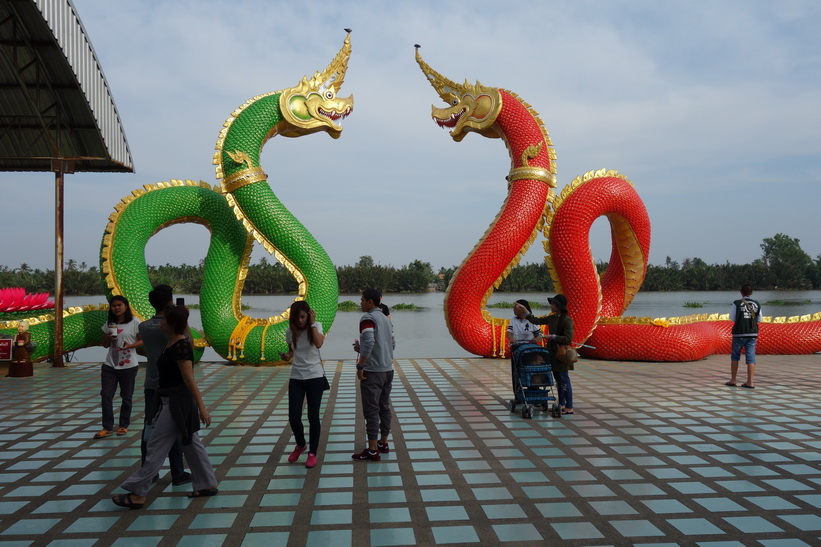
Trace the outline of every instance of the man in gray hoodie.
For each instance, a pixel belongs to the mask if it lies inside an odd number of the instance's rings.
[[[394,374],[393,367],[393,351],[396,346],[391,322],[380,309],[381,295],[377,289],[367,288],[361,294],[361,308],[364,313],[360,320],[360,340],[358,349],[359,353],[356,366],[360,384],[363,413],[365,418],[368,447],[360,453],[353,454],[352,459],[356,461],[380,461],[381,455],[389,452],[388,438],[391,428],[390,396]]]

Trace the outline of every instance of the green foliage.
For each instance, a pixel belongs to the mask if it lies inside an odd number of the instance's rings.
[[[680,263],[667,256],[664,265],[649,265],[641,291],[699,291],[738,290],[742,283],[749,282],[756,289],[821,289],[821,255],[813,259],[800,248],[799,240],[782,234],[777,234],[771,238],[765,238],[761,246],[764,256],[748,264],[708,264],[700,258],[686,258]],[[367,287],[377,288],[383,293],[418,293],[430,290],[445,291],[457,270],[456,266],[433,271],[430,263],[417,260],[399,268],[379,264],[370,256],[362,256],[356,264],[337,267],[340,294],[355,294]],[[286,267],[276,262],[270,263],[264,256],[258,263],[249,266],[243,290],[244,294],[296,294],[297,283]],[[177,293],[200,294],[203,266],[202,262],[195,266],[185,264],[179,265],[148,266],[148,276],[152,285],[169,284]],[[555,291],[545,263],[517,265],[499,286],[497,292],[518,293]],[[22,287],[29,292],[54,292],[54,271],[33,269],[23,262],[18,269],[0,266],[0,287]],[[83,295],[104,294],[106,290],[97,267],[69,260],[64,271],[63,283],[66,295]],[[595,265],[600,276],[607,270],[608,263],[600,262]],[[501,303],[490,307],[509,307],[513,304]],[[359,309],[358,303],[354,303],[354,309]]]
[[[784,288],[807,289],[811,288],[810,279],[813,275],[813,262],[810,256],[800,248],[799,240],[779,233],[771,238],[765,238],[761,246],[763,253],[763,260],[775,278],[776,288]]]
[[[415,304],[398,303],[391,306],[391,313],[395,310],[402,310],[415,311],[419,309]]]
[[[0,287],[23,287],[28,293],[54,292],[55,279],[54,270],[48,270],[32,269],[24,262],[19,268],[11,269],[5,266],[0,266]],[[64,269],[63,279],[64,295],[92,295],[105,293],[105,288],[98,269],[94,267],[89,267],[84,263],[77,264],[75,260],[69,260]]]
[[[262,257],[258,264],[250,265],[247,274],[243,291],[246,294],[285,294],[296,293],[298,289],[298,284],[286,267],[277,262],[272,264],[267,261],[266,257]]]
[[[75,260],[71,259],[67,263],[63,275],[63,285],[65,294],[80,295],[87,295],[100,294],[105,292],[105,287],[97,267],[93,266],[89,268],[85,262],[77,264]],[[53,277],[53,272],[49,271],[50,277]],[[48,291],[53,291],[53,288]]]
[[[435,276],[430,263],[414,260],[414,261],[398,270],[394,276],[393,290],[388,292],[402,292],[415,293],[427,291],[429,284],[434,282]]]
[[[337,268],[337,273],[339,284],[339,290],[343,293],[357,293],[364,289],[369,287],[377,289],[384,293],[393,283],[395,269],[375,264],[371,256],[362,256],[357,264],[353,266],[342,266]]]
[[[376,288],[383,293],[393,293],[402,292],[413,293],[426,292],[431,284],[437,284],[437,276],[433,271],[430,263],[415,260],[407,265],[397,269],[391,266],[384,266],[375,262],[371,256],[362,256],[356,265],[338,267],[337,272],[339,283],[339,289],[341,293],[357,293],[368,287]]]
[[[810,267],[808,271],[808,277],[813,287],[817,288],[821,287],[821,255],[818,255]]]
[[[509,274],[502,282],[496,291],[501,292],[551,292],[553,289],[553,285],[545,263],[528,264],[520,265],[512,269]]]
[[[705,304],[698,302],[685,302],[684,306],[682,307],[689,308],[703,308]]]
[[[764,252],[763,258],[754,260],[751,264],[742,265],[726,263],[709,265],[699,258],[686,259],[680,264],[668,257],[664,266],[649,265],[646,277],[642,287],[642,291],[698,291],[737,290],[745,282],[751,283],[756,290],[769,289],[821,289],[821,255],[814,261],[801,249],[798,240],[778,233],[774,238],[765,238],[761,247]]]
[[[436,291],[445,291],[449,285],[457,269],[456,265],[449,268],[440,268],[435,280],[436,286]]]
[[[174,292],[186,294],[199,294],[202,281],[203,264],[202,262],[197,266],[193,266],[185,264],[178,266],[174,266],[168,263],[161,266],[148,266],[148,276],[151,285],[166,284],[174,288]]]
[[[765,305],[772,306],[796,305],[805,304],[810,304],[812,300],[808,299],[797,300],[779,299],[772,300],[768,300]]]

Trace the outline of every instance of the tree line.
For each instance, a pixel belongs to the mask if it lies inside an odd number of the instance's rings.
[[[679,263],[668,256],[664,265],[649,265],[642,291],[700,291],[737,290],[742,283],[750,281],[757,290],[774,289],[821,289],[821,254],[814,259],[801,249],[800,240],[781,234],[777,234],[771,238],[765,238],[761,245],[762,257],[749,264],[708,264],[700,258],[688,258]],[[430,290],[445,291],[458,266],[434,270],[430,263],[416,260],[398,268],[379,264],[370,256],[362,256],[356,264],[336,267],[340,293],[353,295],[366,287],[375,287],[386,293],[416,293]],[[294,294],[298,285],[284,265],[262,258],[258,263],[249,266],[243,290],[244,294]],[[196,266],[184,264],[180,265],[147,266],[150,284],[168,284],[183,294],[199,294],[202,281],[203,262]],[[552,292],[554,288],[545,263],[532,263],[515,266],[496,292]],[[98,267],[70,260],[66,264],[63,279],[65,295],[93,295],[106,293]],[[18,268],[0,267],[0,287],[23,287],[29,292],[52,292],[54,287],[54,270],[31,269],[25,262]],[[600,274],[609,266],[605,261],[595,264]]]

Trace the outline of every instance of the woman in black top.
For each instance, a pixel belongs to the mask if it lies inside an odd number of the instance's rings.
[[[162,406],[157,418],[155,427],[148,442],[146,460],[142,467],[120,486],[130,493],[113,496],[112,501],[117,505],[134,509],[143,507],[147,493],[154,477],[162,466],[170,448],[177,439],[181,440],[185,457],[191,469],[193,492],[188,497],[212,496],[217,493],[217,481],[206,451],[197,433],[200,422],[206,426],[210,425],[211,419],[195,381],[193,371],[193,350],[185,335],[189,313],[185,307],[169,305],[165,310],[160,326],[168,337],[168,344],[158,360],[159,381]]]

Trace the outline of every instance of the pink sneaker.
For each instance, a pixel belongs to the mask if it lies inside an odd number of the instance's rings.
[[[288,458],[288,463],[292,463],[296,462],[302,453],[306,450],[306,446],[297,446]]]
[[[308,456],[305,465],[306,468],[312,468],[316,466],[317,462],[316,455],[313,453],[308,452]]]

